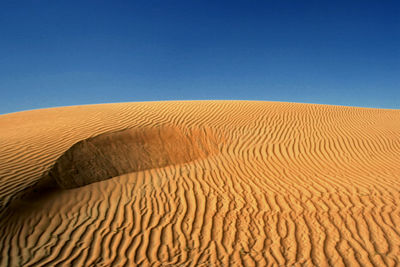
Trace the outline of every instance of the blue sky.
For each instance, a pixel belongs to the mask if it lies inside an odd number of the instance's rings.
[[[170,0],[122,1],[2,0],[0,6],[0,113],[47,107],[114,102],[208,99],[235,99],[300,102],[386,108],[400,108],[400,5],[398,1],[247,1],[178,1]]]

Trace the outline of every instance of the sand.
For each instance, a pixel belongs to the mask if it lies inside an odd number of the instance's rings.
[[[180,101],[170,102],[125,103],[66,107],[19,112],[0,116],[0,266],[285,266],[397,266],[400,262],[400,111],[323,105],[245,101]]]

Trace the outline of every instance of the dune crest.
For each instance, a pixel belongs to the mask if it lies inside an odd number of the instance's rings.
[[[160,127],[137,128],[102,134],[98,136],[82,140],[75,144],[62,155],[56,162],[49,172],[49,176],[55,179],[62,188],[75,188],[132,172],[164,167],[169,165],[187,163],[199,159],[204,158],[213,153],[217,152],[219,142],[209,130],[205,129],[181,129],[177,127],[169,126],[162,126]]]

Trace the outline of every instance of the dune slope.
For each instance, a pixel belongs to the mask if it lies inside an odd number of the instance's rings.
[[[245,266],[396,266],[400,260],[400,111],[291,103],[236,101],[179,101],[173,102],[126,103],[68,107],[21,112],[0,116],[0,266]]]

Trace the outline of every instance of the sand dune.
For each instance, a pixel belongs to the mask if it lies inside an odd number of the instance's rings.
[[[400,111],[319,105],[269,102],[233,101],[185,101],[109,104],[45,109],[0,115],[0,266],[281,266],[397,266],[400,262]]]

